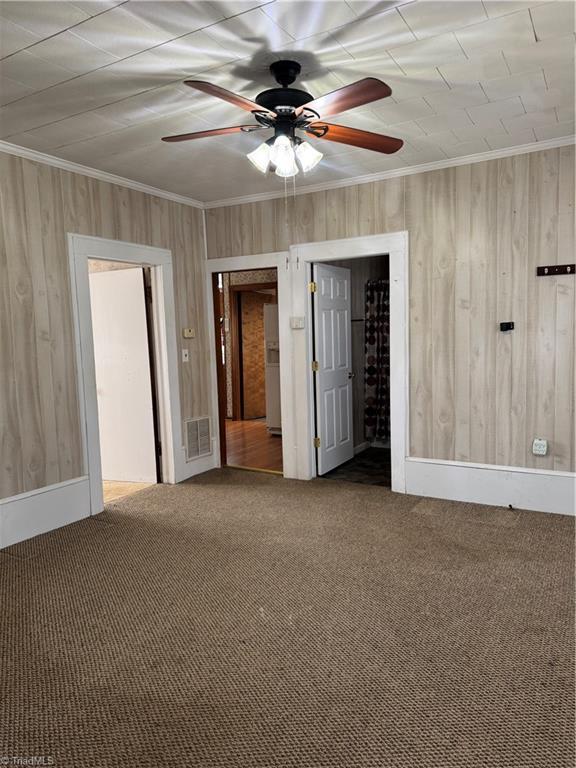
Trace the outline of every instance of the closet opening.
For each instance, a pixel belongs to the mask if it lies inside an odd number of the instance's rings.
[[[321,477],[391,487],[390,404],[390,324],[389,259],[386,254],[368,257],[313,263],[312,331],[316,438],[315,442],[317,474]]]

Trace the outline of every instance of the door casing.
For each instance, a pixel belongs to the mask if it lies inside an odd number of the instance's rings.
[[[408,231],[294,245],[285,251],[206,260],[206,293],[210,316],[209,320],[210,348],[215,351],[214,315],[212,296],[212,277],[213,273],[277,266],[280,346],[283,473],[285,477],[306,480],[316,477],[314,406],[314,394],[311,364],[312,360],[311,295],[308,290],[313,262],[334,261],[388,254],[390,266],[390,311],[391,327],[390,344],[391,366],[391,449],[392,491],[406,493],[405,465],[408,454],[409,405],[408,354]],[[213,419],[218,417],[218,393],[216,356],[212,353],[210,369]]]

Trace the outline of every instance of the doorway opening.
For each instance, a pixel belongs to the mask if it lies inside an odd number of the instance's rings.
[[[159,421],[156,364],[154,345],[151,273],[150,268],[132,263],[88,258],[88,267],[95,370],[103,499],[105,504],[136,492],[150,485],[162,482],[161,447],[159,436]]]
[[[221,465],[283,474],[280,393],[280,353],[278,311],[278,287],[277,268],[271,268],[213,273],[213,284],[221,457]]]
[[[391,487],[390,328],[390,267],[388,254],[367,257],[312,263],[312,348],[313,352],[316,467],[318,477]]]

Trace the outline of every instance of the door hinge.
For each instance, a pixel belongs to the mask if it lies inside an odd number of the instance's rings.
[[[162,456],[162,443],[159,441],[157,441],[156,446],[156,452],[158,456]]]
[[[308,287],[310,293],[315,293],[317,290],[317,283],[313,281],[311,282],[309,282]]]
[[[145,297],[148,302],[152,302],[152,287],[149,285],[145,285]]]
[[[312,361],[311,366],[313,372],[318,372],[319,370],[319,365],[318,361]]]
[[[315,437],[314,440],[314,447],[316,448],[320,448],[321,442],[319,437]]]

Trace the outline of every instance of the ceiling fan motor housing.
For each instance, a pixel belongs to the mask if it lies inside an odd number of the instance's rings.
[[[286,106],[294,109],[312,101],[313,97],[308,93],[302,90],[293,88],[284,87],[282,88],[275,88],[264,91],[256,96],[255,100],[257,104],[270,111],[276,111],[278,107]]]

